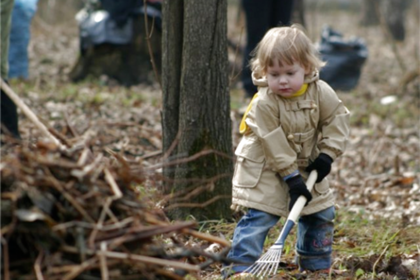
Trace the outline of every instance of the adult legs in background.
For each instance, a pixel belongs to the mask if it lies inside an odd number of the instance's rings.
[[[31,30],[31,21],[36,12],[38,0],[13,0],[15,1],[12,13],[11,27],[10,32],[10,42],[8,59],[9,61],[9,70],[8,75],[9,79],[16,78],[22,78],[27,79],[30,75],[28,70],[29,66],[28,47],[30,40]]]
[[[268,30],[273,27],[279,26],[290,25],[293,6],[293,0],[242,0],[242,4],[244,9],[246,20],[246,28],[247,38],[243,62],[243,68],[241,76],[243,85],[245,92],[245,98],[252,98],[257,91],[257,88],[253,85],[251,75],[251,70],[249,67],[249,61],[252,52]]]

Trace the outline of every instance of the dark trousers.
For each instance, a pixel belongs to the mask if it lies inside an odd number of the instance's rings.
[[[20,134],[18,128],[18,117],[17,108],[15,104],[6,93],[1,90],[1,134],[6,133],[10,133],[11,136],[15,138],[20,139]]]
[[[267,31],[271,28],[279,26],[290,25],[293,8],[293,0],[242,0],[242,4],[245,12],[246,20],[246,25],[247,39],[243,62],[242,81],[247,98],[251,98],[257,92],[257,88],[253,84],[251,76],[251,70],[249,66],[250,55]]]

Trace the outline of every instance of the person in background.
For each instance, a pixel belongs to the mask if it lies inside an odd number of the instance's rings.
[[[12,0],[1,0],[0,5],[0,24],[1,39],[0,43],[1,59],[1,83],[7,82],[8,78],[8,62],[9,44],[10,30],[11,18],[14,1]],[[15,138],[20,139],[20,134],[18,128],[18,117],[17,108],[13,101],[8,97],[6,93],[1,90],[1,132],[2,136],[6,133],[10,135]]]
[[[241,78],[245,94],[246,104],[252,98],[257,91],[257,87],[253,84],[251,76],[251,71],[249,64],[252,52],[268,30],[274,27],[290,25],[293,8],[293,0],[242,0],[242,5],[244,10],[246,21],[246,38],[247,38],[243,61],[243,68]]]
[[[14,5],[12,13],[10,36],[10,42],[8,59],[9,63],[9,74],[8,72],[9,79],[18,78],[29,79],[29,74],[28,67],[29,69],[28,46],[30,41],[31,27],[31,21],[36,12],[38,0],[14,0]]]
[[[301,195],[307,198],[308,205],[302,211],[298,224],[296,251],[296,261],[301,271],[310,271],[329,270],[332,262],[332,243],[335,213],[333,193],[326,178],[330,171],[333,161],[344,152],[349,138],[349,121],[350,113],[330,86],[319,78],[319,70],[324,66],[314,45],[301,29],[296,26],[290,27],[277,27],[269,30],[258,45],[254,57],[251,62],[253,82],[259,88],[243,117],[240,127],[240,132],[243,136],[235,152],[237,158],[235,170],[232,181],[232,210],[244,206],[249,210],[238,222],[233,236],[232,247],[226,258],[231,262],[225,264],[222,272],[225,278],[238,273],[234,278],[246,276],[244,271],[260,257],[269,230],[279,221],[280,217],[287,217],[294,204]],[[312,192],[308,191],[305,180],[313,169],[319,174]]]

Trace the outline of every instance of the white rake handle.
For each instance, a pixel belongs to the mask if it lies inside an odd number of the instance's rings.
[[[277,271],[285,241],[288,235],[299,217],[301,212],[305,205],[307,200],[304,196],[300,196],[297,200],[293,207],[283,228],[277,240],[276,241],[265,254],[252,265],[244,271],[257,276],[264,276],[273,274]],[[317,171],[314,170],[310,173],[307,181],[306,182],[307,189],[311,192],[315,183],[317,179]]]
[[[301,212],[305,205],[307,200],[302,194],[297,200],[291,210],[288,217],[278,238],[273,246],[279,246],[282,248],[287,237],[291,230],[294,226],[296,224]],[[307,182],[306,180],[306,185],[309,192],[311,192],[315,183],[317,179],[318,174],[316,170],[313,170],[309,175]]]
[[[300,196],[289,213],[288,220],[291,220],[296,224],[301,212],[305,205],[307,200],[305,196]],[[315,183],[317,179],[318,174],[316,170],[312,170],[314,171],[311,171],[306,182],[306,185],[309,192],[311,192]]]

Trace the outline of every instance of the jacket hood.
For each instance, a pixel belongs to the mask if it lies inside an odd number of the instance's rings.
[[[266,76],[261,76],[256,72],[252,72],[252,79],[255,86],[260,87],[267,87],[268,85],[267,79]],[[316,71],[314,71],[310,74],[305,76],[304,83],[311,83],[316,81],[319,80],[319,73],[316,69]]]

